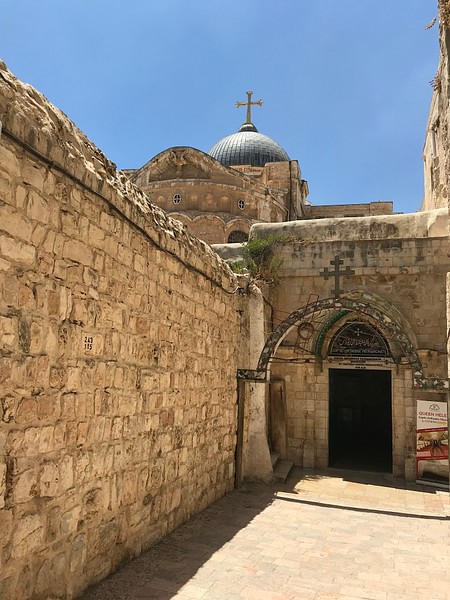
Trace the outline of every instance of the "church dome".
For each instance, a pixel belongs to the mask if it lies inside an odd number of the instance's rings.
[[[291,160],[288,155],[282,147],[269,137],[258,132],[257,128],[251,123],[248,122],[243,124],[239,131],[222,139],[213,146],[207,153],[225,166],[230,166],[249,165],[258,167],[262,167],[267,163],[285,161]]]

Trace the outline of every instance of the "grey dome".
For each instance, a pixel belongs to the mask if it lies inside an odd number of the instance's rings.
[[[249,165],[262,167],[267,163],[273,162],[289,161],[290,159],[288,155],[279,144],[267,136],[258,132],[255,126],[251,123],[245,123],[237,133],[227,136],[215,144],[207,153],[225,166]]]

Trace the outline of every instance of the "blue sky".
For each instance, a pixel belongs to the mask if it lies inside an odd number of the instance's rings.
[[[422,150],[432,89],[430,85],[438,65],[438,24],[428,31],[423,28],[437,13],[437,0],[213,0],[0,0],[1,17],[0,56],[17,77],[35,86],[74,121],[120,168],[138,168],[159,152],[173,145],[188,145],[207,151],[216,141],[237,130],[245,119],[245,109],[237,109],[234,102],[246,100],[245,91],[254,90],[254,99],[263,98],[264,106],[253,110],[253,120],[259,131],[275,139],[301,167],[303,176],[309,182],[311,201],[315,204],[393,200],[396,211],[407,212],[419,209],[423,192]]]

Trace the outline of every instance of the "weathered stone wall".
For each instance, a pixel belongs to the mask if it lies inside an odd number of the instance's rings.
[[[227,243],[230,234],[234,232],[242,232],[246,237],[253,222],[280,222],[288,219],[289,209],[286,205],[289,195],[286,190],[269,187],[252,171],[250,177],[232,168],[224,166],[208,155],[196,149],[187,147],[175,147],[160,153],[140,169],[129,175],[132,182],[146,193],[154,203],[185,224],[189,232],[208,243]],[[284,168],[289,176],[289,162]],[[265,172],[266,168],[259,168],[258,173]]]
[[[447,333],[445,295],[446,275],[449,268],[447,216],[446,208],[426,213],[347,219],[327,219],[268,225],[254,225],[251,236],[285,235],[287,241],[274,247],[275,258],[279,261],[279,283],[272,295],[274,326],[284,321],[290,313],[318,300],[333,297],[334,277],[324,278],[321,274],[324,269],[333,270],[331,263],[337,256],[344,261],[340,269],[351,268],[355,274],[340,277],[341,295],[370,298],[376,308],[391,307],[389,319],[398,312],[400,326],[412,342],[422,363],[425,377],[447,379],[446,355]],[[271,365],[271,377],[284,385],[273,386],[272,395],[282,386],[286,412],[286,457],[297,464],[312,468],[328,467],[329,395],[329,369],[342,367],[326,357],[327,342],[345,321],[339,320],[334,328],[326,329],[336,312],[318,311],[311,321],[313,332],[311,337],[302,338],[296,327],[283,339]],[[415,479],[415,402],[425,394],[413,388],[413,373],[410,365],[404,359],[400,365],[378,364],[362,368],[390,369],[392,374],[393,438],[393,471],[395,475]],[[316,344],[325,330],[323,360],[319,361],[315,354]],[[427,392],[429,398],[441,401],[445,393],[441,390]],[[366,319],[356,311],[348,319]],[[361,365],[349,364],[346,368],[360,368]]]
[[[450,0],[438,0],[439,22],[440,55],[439,64],[434,82],[434,92],[428,120],[424,150],[424,186],[425,190],[423,207],[426,209],[435,206],[445,206],[450,207]],[[446,297],[447,313],[446,331],[447,335],[447,350],[450,357],[450,338],[448,333],[450,329],[450,273],[447,273]],[[448,242],[447,247],[444,251],[448,257],[450,253]],[[450,371],[450,359],[447,370],[447,378]]]
[[[393,210],[393,203],[389,201],[380,201],[378,202],[374,202],[362,204],[327,205],[316,206],[310,205],[305,207],[305,217],[310,219],[327,218],[356,217],[363,217],[367,216],[392,214]]]
[[[349,219],[347,223],[335,220],[307,221],[285,226],[256,225],[251,232],[265,231],[269,232],[282,231],[302,238],[296,243],[284,244],[277,249],[277,254],[282,262],[280,268],[281,284],[276,288],[274,301],[276,322],[283,320],[283,316],[306,304],[310,294],[316,294],[321,298],[331,297],[335,278],[326,279],[319,274],[326,266],[330,271],[334,268],[330,263],[337,254],[344,260],[343,269],[348,266],[355,270],[355,275],[340,278],[343,291],[359,290],[378,295],[395,306],[410,324],[417,339],[418,348],[434,348],[440,351],[446,351],[446,322],[444,298],[446,273],[449,266],[447,229],[442,230],[433,217],[429,217],[432,223],[431,228],[436,227],[437,236],[424,237],[420,222],[427,220],[427,212],[415,215],[394,215],[390,217],[375,217],[371,219]],[[440,215],[439,220],[445,226],[446,210],[433,212],[429,215]],[[409,237],[401,226],[408,221]]]
[[[448,202],[447,191],[447,177],[445,169],[445,152],[444,148],[445,140],[440,113],[441,107],[441,84],[436,82],[436,88],[433,94],[427,125],[423,152],[424,170],[424,193],[421,210],[432,210],[437,208],[446,207]]]
[[[134,188],[67,118],[30,87],[19,82],[0,63],[0,118],[3,128],[0,145],[0,598],[7,600],[55,597],[72,598],[89,584],[101,578],[233,487],[236,416],[236,369],[248,355],[245,340],[240,339],[241,315],[245,310],[244,300],[235,293],[237,282],[225,264],[202,242],[189,236],[184,227],[147,202],[145,195]]]
[[[424,197],[421,210],[428,210],[447,206],[449,201],[450,165],[450,131],[449,126],[450,108],[449,104],[450,92],[449,88],[450,82],[449,74],[450,20],[450,5],[448,0],[439,0],[440,54],[439,66],[433,83],[434,91],[429,114],[426,131],[423,156],[424,162]]]
[[[449,220],[450,218],[450,0],[439,0],[438,4],[439,8],[440,34],[440,62],[438,70],[440,91],[439,100],[441,105],[442,137],[442,147],[444,172],[443,191],[442,196],[446,199],[449,210]],[[447,276],[446,302],[447,306],[447,343],[448,361],[447,378],[450,374],[450,274],[448,271]],[[447,255],[450,255],[450,248],[447,246]],[[450,220],[449,222],[449,232],[450,230]]]

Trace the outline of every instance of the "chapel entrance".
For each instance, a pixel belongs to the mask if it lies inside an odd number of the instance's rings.
[[[329,467],[364,470],[392,473],[392,418],[391,395],[391,371],[385,370],[329,369]]]

